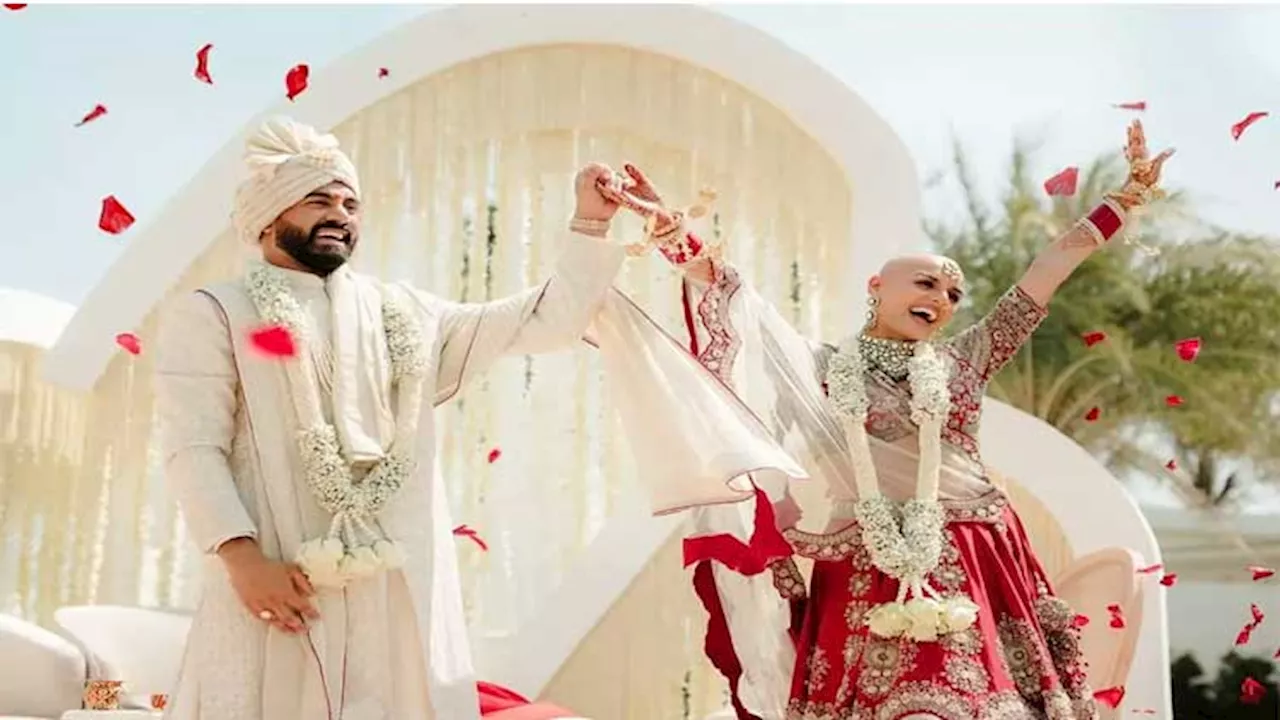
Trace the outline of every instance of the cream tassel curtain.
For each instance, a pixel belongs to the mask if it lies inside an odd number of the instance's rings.
[[[406,279],[446,297],[477,302],[518,291],[548,275],[573,204],[571,179],[578,166],[593,159],[616,165],[628,159],[648,171],[673,202],[691,201],[702,184],[719,190],[714,219],[703,232],[725,238],[731,256],[757,287],[803,329],[814,336],[837,337],[854,324],[846,291],[850,206],[847,180],[831,158],[774,107],[722,77],[659,55],[609,46],[547,46],[492,55],[440,72],[360,112],[334,130],[358,164],[366,193],[364,235],[356,266],[389,279]],[[501,639],[530,620],[546,590],[559,584],[635,480],[593,353],[584,350],[507,361],[441,412],[440,465],[450,483],[456,521],[473,526],[491,545],[487,554],[460,540],[468,611],[474,635]],[[11,608],[45,622],[58,605],[85,602],[191,606],[194,560],[154,458],[149,342],[155,332],[155,309],[137,331],[145,347],[141,357],[117,356],[88,398],[67,398],[64,421],[45,408],[5,421],[40,428],[31,459],[6,444],[0,499],[4,502],[4,549],[39,545],[40,557],[0,576]],[[701,609],[685,598],[660,618],[635,616],[636,634],[655,621],[677,629],[687,642],[629,655],[630,697],[608,697],[609,717],[679,718],[720,703],[720,683],[700,659]],[[620,284],[673,329],[681,328],[676,277],[657,257],[629,262]],[[236,272],[244,257],[228,230],[172,288],[180,294]],[[692,596],[681,573],[666,596]],[[24,388],[34,382],[29,371],[16,382]],[[639,225],[624,223],[625,231],[638,237]],[[653,696],[640,703],[640,687]],[[42,508],[34,517],[20,507]]]

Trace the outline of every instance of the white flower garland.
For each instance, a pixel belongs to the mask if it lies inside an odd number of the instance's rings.
[[[869,409],[864,364],[856,335],[845,340],[831,360],[826,378],[830,397],[843,422],[852,457],[859,500],[855,512],[870,559],[877,568],[900,582],[896,601],[876,607],[867,616],[867,624],[875,635],[891,638],[905,635],[916,641],[932,641],[945,634],[967,630],[976,620],[977,606],[965,596],[943,598],[925,580],[937,566],[941,556],[945,515],[938,498],[941,457],[941,430],[950,410],[949,363],[928,342],[917,343],[909,367],[911,420],[919,427],[919,455],[916,494],[899,508],[880,493],[878,479],[865,428]]]
[[[341,588],[353,580],[403,566],[405,558],[402,548],[378,529],[376,515],[399,490],[415,469],[413,445],[417,431],[425,364],[419,327],[409,314],[384,292],[382,317],[396,394],[395,434],[388,452],[371,470],[361,483],[356,483],[342,452],[335,426],[325,421],[311,357],[305,346],[314,339],[309,316],[292,293],[281,272],[266,264],[254,267],[245,278],[246,289],[263,322],[285,327],[303,349],[285,368],[299,424],[298,441],[307,484],[319,505],[333,515],[327,536],[303,542],[295,559],[316,587]]]

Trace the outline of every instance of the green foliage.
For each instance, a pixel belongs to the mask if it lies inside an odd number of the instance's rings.
[[[1257,469],[1274,470],[1280,463],[1280,423],[1275,422],[1280,375],[1280,254],[1271,240],[1216,231],[1196,221],[1185,198],[1175,193],[1140,217],[1141,242],[1157,252],[1115,240],[1081,266],[1052,300],[1050,315],[1020,355],[991,383],[990,394],[1050,423],[1119,469],[1134,468],[1160,473],[1167,458],[1153,456],[1149,439],[1153,432],[1175,444],[1184,480],[1199,501],[1218,502],[1227,495],[1219,488],[1235,480],[1222,474],[1243,458]],[[956,259],[966,270],[972,303],[962,310],[955,325],[963,327],[988,310],[1006,289],[1016,283],[1035,256],[1124,179],[1124,163],[1119,156],[1101,158],[1082,170],[1076,195],[1049,199],[1029,171],[1029,153],[1022,145],[1013,150],[1008,185],[995,209],[989,208],[977,191],[963,152],[957,147],[953,166],[966,200],[966,217],[958,223],[925,223],[938,251]],[[1200,336],[1204,348],[1194,364],[1179,360],[1173,348],[1177,340]],[[1087,349],[1081,335],[1095,330],[1107,333],[1108,341]],[[1090,424],[1084,416],[1096,405],[1103,415]],[[1165,405],[1170,394],[1186,400],[1182,408]]]
[[[1223,657],[1216,678],[1206,678],[1204,668],[1188,653],[1181,656],[1171,664],[1171,683],[1174,717],[1180,720],[1274,720],[1280,716],[1280,675],[1274,662],[1263,658],[1244,658],[1232,652]],[[1264,685],[1265,694],[1258,703],[1252,704],[1241,701],[1241,690],[1247,676]]]

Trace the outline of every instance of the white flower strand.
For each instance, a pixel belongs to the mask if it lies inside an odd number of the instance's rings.
[[[885,638],[905,636],[917,641],[935,641],[941,635],[964,631],[976,622],[977,606],[964,596],[944,598],[925,581],[940,561],[946,514],[938,500],[941,459],[941,430],[950,410],[949,365],[929,343],[917,343],[910,363],[911,419],[919,428],[919,457],[915,497],[906,501],[899,512],[894,503],[881,494],[865,426],[870,405],[865,386],[865,367],[856,336],[846,339],[832,359],[826,377],[829,395],[842,420],[852,456],[859,499],[855,512],[870,559],[877,568],[900,582],[896,601],[876,607],[866,616],[870,632]]]
[[[299,425],[298,441],[306,482],[318,504],[333,515],[327,536],[303,542],[295,559],[316,587],[341,588],[351,581],[404,565],[403,548],[376,529],[376,516],[404,484],[415,468],[413,449],[420,411],[425,362],[418,325],[392,298],[383,293],[382,317],[396,394],[395,435],[386,455],[373,467],[362,482],[357,484],[343,455],[335,427],[324,419],[312,361],[305,349],[285,369]],[[299,344],[305,346],[314,340],[307,314],[291,292],[281,273],[264,264],[251,270],[246,278],[246,289],[263,321],[285,327]]]

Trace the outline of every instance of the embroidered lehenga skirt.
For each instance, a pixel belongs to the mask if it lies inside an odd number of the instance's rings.
[[[797,664],[793,675],[788,720],[895,720],[918,712],[946,720],[1096,720],[1098,714],[1086,676],[1074,614],[1065,601],[1055,597],[1015,512],[997,491],[989,499],[961,509],[950,508],[942,559],[929,582],[945,596],[963,592],[979,606],[978,620],[971,629],[930,642],[880,638],[870,633],[863,618],[873,606],[896,599],[899,584],[872,566],[855,521],[831,534],[787,533],[798,554],[815,560],[807,604],[797,640]]]

